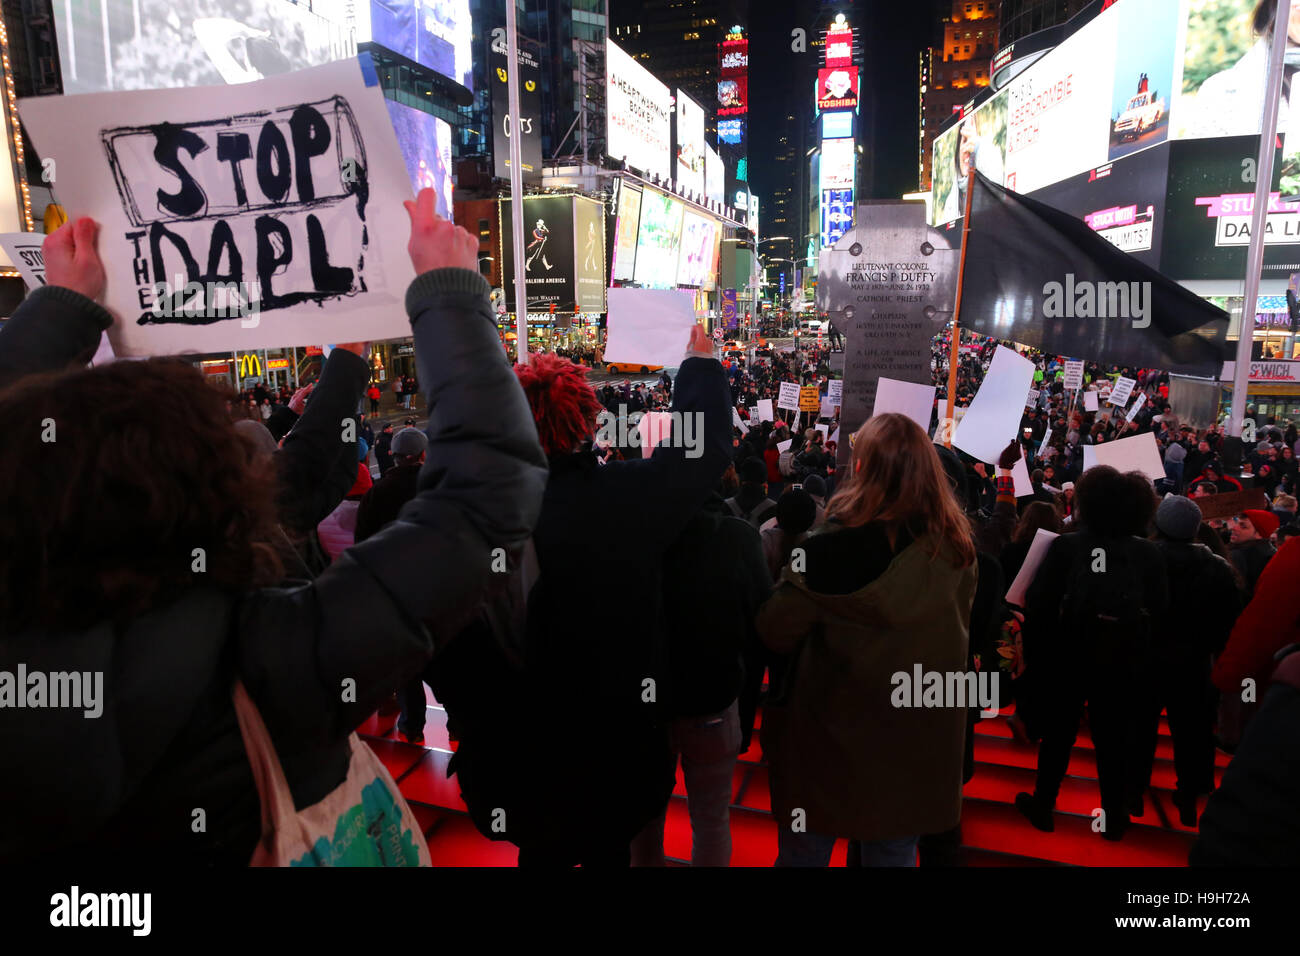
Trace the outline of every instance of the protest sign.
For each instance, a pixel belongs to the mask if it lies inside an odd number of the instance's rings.
[[[804,412],[818,412],[820,409],[820,395],[817,386],[808,386],[800,389],[799,398],[799,411]]]
[[[928,432],[933,410],[936,388],[932,385],[924,385],[890,379],[882,376],[878,380],[872,417],[893,412],[905,415],[919,425],[923,430]]]
[[[1122,408],[1128,403],[1133,388],[1137,381],[1133,379],[1120,376],[1116,381],[1108,400],[1109,404],[1118,406]]]
[[[1063,385],[1066,390],[1075,390],[1083,388],[1084,366],[1084,361],[1066,361],[1065,366],[1065,373]]]
[[[799,411],[800,387],[797,383],[787,382],[781,382],[776,408],[794,411]]]
[[[608,290],[607,345],[603,356],[605,361],[636,365],[672,367],[681,365],[692,327],[696,322],[692,293],[672,290],[612,288]]]
[[[1039,397],[1039,390],[1030,389],[1025,400],[1025,407],[1034,407],[1037,405]]]
[[[1052,543],[1059,535],[1045,529],[1038,529],[1019,572],[1007,592],[1005,600],[1009,604],[1024,607],[1026,593],[1033,581]]]
[[[45,235],[38,233],[21,232],[17,233],[0,233],[0,246],[9,260],[22,276],[29,290],[35,290],[45,285],[45,269],[42,246]]]
[[[1045,430],[1039,446],[1039,452],[1040,458],[1049,446],[1052,435],[1052,429],[1050,424]]]
[[[1035,370],[1034,363],[1005,347],[999,346],[976,396],[956,429],[953,441],[954,446],[981,461],[992,463],[996,461],[1009,442],[1016,437],[1024,410],[1024,400]]]
[[[231,86],[113,92],[23,99],[19,114],[40,155],[57,161],[59,198],[71,217],[90,216],[100,222],[99,251],[108,275],[103,302],[118,318],[109,334],[118,355],[157,355],[391,338],[410,334],[403,299],[415,272],[406,249],[410,226],[401,201],[411,198],[410,178],[368,54],[318,67]]]
[[[1085,411],[1097,412],[1099,409],[1099,397],[1097,392],[1093,391],[1088,391],[1083,393]]]
[[[1165,477],[1163,464],[1155,436],[1150,432],[1101,444],[1084,446],[1084,472],[1095,465],[1108,465],[1123,473],[1133,471],[1141,472],[1154,482]]]
[[[733,424],[738,428],[744,429],[747,425],[740,415],[738,410],[733,406],[732,411]]]
[[[1233,517],[1247,510],[1269,510],[1269,502],[1267,494],[1263,488],[1254,488],[1242,491],[1198,497],[1194,500],[1200,508],[1204,520],[1218,520]]]
[[[769,422],[774,421],[774,413],[772,399],[759,399],[756,405],[759,422]]]
[[[842,404],[843,379],[833,379],[828,382],[828,388],[827,399],[833,404],[838,406]]]
[[[1146,401],[1146,392],[1138,393],[1137,397],[1125,418],[1127,422],[1132,422],[1140,411]]]
[[[836,404],[827,398],[822,398],[820,406],[819,417],[826,418],[834,418]]]
[[[776,447],[779,452],[783,453],[789,450],[792,444],[792,438],[778,443]]]
[[[813,427],[822,434],[824,444],[829,438],[829,426],[825,424],[817,424]]]

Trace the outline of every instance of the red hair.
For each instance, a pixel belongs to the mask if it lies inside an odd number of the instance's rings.
[[[532,411],[541,446],[548,456],[572,453],[583,442],[591,438],[595,430],[598,415],[602,408],[591,385],[586,380],[586,370],[566,359],[545,353],[530,355],[528,365],[516,365],[514,369]]]

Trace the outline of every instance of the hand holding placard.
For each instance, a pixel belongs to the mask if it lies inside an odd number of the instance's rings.
[[[72,222],[66,223],[45,239],[42,247],[46,271],[46,280],[49,285],[68,288],[96,301],[102,296],[106,283],[106,272],[97,251],[99,224],[91,218],[82,217]]]

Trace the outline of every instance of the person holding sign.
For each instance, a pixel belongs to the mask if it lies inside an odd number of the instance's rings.
[[[1153,637],[1168,608],[1168,587],[1164,558],[1158,546],[1144,538],[1157,504],[1149,480],[1138,472],[1123,474],[1108,466],[1095,466],[1084,473],[1076,487],[1076,518],[1080,531],[1054,538],[1026,595],[1023,639],[1027,672],[1032,673],[1043,710],[1035,792],[1017,794],[1015,805],[1039,831],[1054,831],[1053,812],[1086,705],[1096,754],[1105,840],[1120,840],[1128,828],[1130,812],[1141,815],[1146,766],[1145,697],[1135,694],[1134,688],[1149,688],[1153,680]]]
[[[39,647],[52,669],[96,672],[112,661],[99,720],[72,709],[7,710],[0,762],[23,785],[0,788],[0,813],[25,825],[0,831],[0,854],[6,861],[117,858],[171,870],[179,864],[243,866],[265,847],[259,792],[236,718],[235,684],[245,687],[271,733],[295,807],[310,808],[333,795],[363,761],[351,733],[399,683],[415,675],[479,604],[491,576],[493,550],[512,547],[528,536],[539,511],[546,469],[525,399],[502,355],[473,236],[436,215],[432,190],[407,205],[411,218],[409,251],[417,276],[405,295],[423,384],[437,403],[428,455],[415,498],[394,524],[345,552],[313,582],[285,586],[276,552],[276,473],[232,424],[223,397],[187,364],[158,358],[85,369],[66,366],[87,359],[114,317],[95,301],[106,286],[93,221],[79,219],[45,239],[48,287],[32,293],[0,332],[0,490],[14,511],[0,526],[0,670],[11,671]],[[422,833],[394,788],[379,795],[391,812],[379,827],[393,827],[399,860],[412,863]],[[347,859],[373,839],[360,830],[354,847],[332,846]],[[206,828],[192,827],[194,808],[206,808]]]
[[[913,866],[920,835],[951,830],[960,820],[966,714],[962,708],[906,709],[898,703],[897,674],[921,670],[948,673],[966,671],[969,620],[976,589],[976,555],[970,526],[926,433],[905,415],[890,413],[871,417],[854,436],[851,474],[829,503],[827,527],[805,541],[806,572],[785,568],[778,590],[758,616],[759,635],[772,652],[797,656],[792,685],[780,689],[781,704],[764,712],[763,748],[771,764],[772,807],[778,826],[778,866],[826,866],[839,836],[861,841],[860,858],[864,865]],[[807,830],[791,827],[800,810]]]

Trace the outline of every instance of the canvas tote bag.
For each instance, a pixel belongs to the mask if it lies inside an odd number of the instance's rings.
[[[236,682],[233,696],[238,722],[261,802],[262,837],[249,866],[352,866],[401,867],[432,866],[428,848],[417,820],[382,762],[352,733],[349,738],[350,760],[347,775],[341,784],[318,803],[296,812],[292,796],[272,741],[259,712],[241,681]]]

